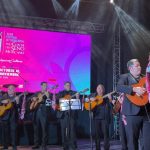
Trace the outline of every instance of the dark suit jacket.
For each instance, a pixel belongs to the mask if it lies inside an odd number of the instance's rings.
[[[138,83],[138,80],[133,77],[130,73],[126,73],[126,74],[121,75],[119,80],[118,83],[117,88],[117,92],[119,92],[127,94],[132,94],[133,90],[132,86],[130,85]],[[143,107],[136,106],[136,105],[130,102],[126,96],[125,97],[125,98],[122,105],[122,114],[127,115],[138,115],[143,108],[144,111]]]
[[[93,109],[93,118],[95,119],[106,120],[109,124],[110,120],[110,116],[111,112],[110,114],[111,110],[111,105],[108,98],[104,98],[103,100],[104,100],[102,104],[97,106]],[[98,95],[95,93],[93,93],[91,97],[95,97]]]

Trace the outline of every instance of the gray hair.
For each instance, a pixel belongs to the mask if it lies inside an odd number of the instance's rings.
[[[128,61],[127,63],[127,67],[128,71],[130,66],[131,67],[134,63],[135,62],[139,62],[139,60],[137,59],[132,59]]]

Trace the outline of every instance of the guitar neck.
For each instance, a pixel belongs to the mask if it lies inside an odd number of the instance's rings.
[[[111,92],[103,96],[103,98],[109,97],[107,96],[116,92],[114,91],[112,92]]]
[[[110,94],[107,94],[102,97],[104,98],[108,97],[108,95]]]
[[[73,94],[71,97],[72,99],[75,95],[76,96],[77,93]]]

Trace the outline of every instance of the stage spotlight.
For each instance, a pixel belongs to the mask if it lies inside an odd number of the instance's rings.
[[[112,0],[108,1],[112,4],[114,4],[114,0]]]

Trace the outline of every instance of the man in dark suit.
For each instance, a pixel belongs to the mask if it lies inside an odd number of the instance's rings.
[[[4,148],[2,149],[8,149],[9,143],[10,145],[9,140],[9,134],[11,137],[11,143],[13,147],[13,150],[17,150],[16,143],[16,130],[18,117],[19,101],[19,97],[16,96],[15,89],[18,86],[13,84],[9,84],[4,86],[6,89],[7,87],[7,93],[3,95],[2,99],[1,97],[1,102],[0,102],[3,106],[3,104],[9,104],[7,103],[12,102],[13,106],[13,107],[10,108],[12,109],[7,110],[5,114],[1,117],[2,125],[2,140]]]
[[[64,150],[75,150],[77,145],[76,144],[75,126],[75,123],[77,118],[77,114],[76,110],[67,110],[65,111],[58,111],[57,114],[57,118],[60,119],[61,131],[62,138],[62,142]],[[61,98],[64,98],[65,100],[65,96],[70,96],[70,98],[74,98],[72,97],[75,93],[75,98],[79,99],[79,94],[74,91],[71,90],[71,83],[67,81],[68,82],[65,82],[64,86],[64,90],[59,92],[58,95],[57,103],[59,106],[59,102]]]
[[[52,93],[51,95],[48,91],[48,87],[47,82],[41,82],[41,91],[34,94],[31,99],[31,102],[35,102],[36,101],[40,98],[42,98],[42,100],[39,104],[37,108],[33,109],[33,119],[34,135],[34,143],[35,145],[31,148],[34,149],[38,149],[40,145],[40,130],[42,133],[42,145],[41,143],[42,147],[41,146],[42,150],[46,150],[47,149],[48,135],[48,111],[49,113],[51,109],[52,111],[52,106],[47,106],[46,103],[47,100],[52,100]]]
[[[111,99],[111,95],[110,95],[106,98],[103,99],[103,95],[105,90],[104,91],[104,86],[101,84],[99,84],[96,89],[96,93],[91,94],[90,99],[92,102],[92,99],[95,100],[95,97],[98,96],[102,98],[103,100],[102,104],[98,105],[92,110],[93,112],[94,123],[95,129],[95,136],[96,150],[100,150],[101,148],[100,144],[100,140],[101,136],[100,138],[101,133],[103,134],[104,138],[104,150],[109,150],[110,145],[109,142],[109,131],[110,115],[110,108],[111,108],[109,100]],[[99,100],[98,98],[97,101]]]
[[[141,73],[141,67],[139,61],[136,59],[132,59],[127,63],[127,67],[129,71],[129,73],[124,74],[120,76],[117,87],[117,91],[125,94],[125,96],[124,100],[122,104],[122,113],[125,117],[124,120],[128,146],[128,150],[138,150],[138,143],[140,132],[143,131],[143,141],[146,141],[148,137],[145,137],[146,132],[145,128],[147,124],[149,112],[149,104],[142,106],[141,107],[134,104],[127,98],[126,94],[132,95],[131,94],[135,93],[140,96],[144,94],[146,90],[144,87],[134,87],[131,85],[138,83],[141,78],[142,78]],[[149,148],[145,146],[144,149],[145,150],[149,150],[150,148],[149,146]]]

